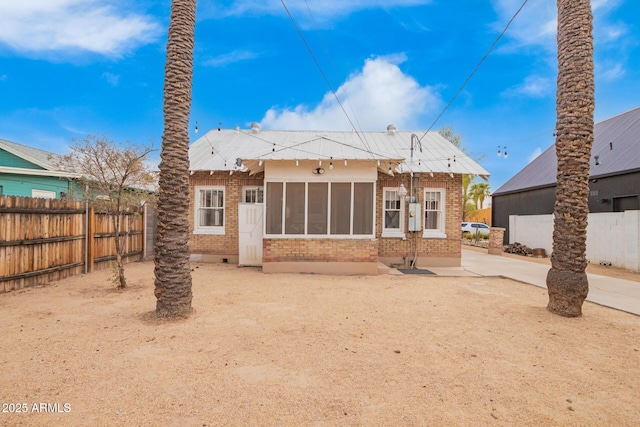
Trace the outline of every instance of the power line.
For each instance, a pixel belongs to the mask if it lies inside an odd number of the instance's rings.
[[[471,72],[462,85],[444,108],[429,127],[420,138],[421,141],[424,137],[434,126],[444,114],[461,92],[494,48],[505,33],[511,24],[526,4],[528,0],[524,0],[524,1],[520,7],[511,18],[508,22],[503,30],[499,35],[494,41],[485,54],[480,60],[477,64],[473,71]]]
[[[292,15],[283,0],[280,0],[286,12],[299,35],[312,58],[315,64],[333,95],[351,126],[355,131],[357,135],[364,145],[371,154],[371,149],[366,141],[356,127],[345,109],[336,92],[333,88],[329,80],[318,61],[314,53]]]

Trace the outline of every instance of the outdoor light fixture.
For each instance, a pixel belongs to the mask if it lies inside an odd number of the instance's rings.
[[[347,166],[347,161],[345,158],[344,163],[344,165]]]
[[[398,193],[401,197],[404,197],[407,193],[407,191],[403,183],[401,183],[400,186]]]
[[[296,166],[300,165],[299,164],[299,162],[296,158]]]
[[[236,161],[236,166],[238,167],[242,167],[242,160],[241,158],[237,158]]]
[[[325,171],[324,168],[319,167],[312,170],[312,172],[313,174],[318,175],[324,174]]]

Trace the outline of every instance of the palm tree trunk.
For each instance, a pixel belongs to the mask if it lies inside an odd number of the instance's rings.
[[[157,299],[156,315],[162,317],[186,317],[192,312],[192,282],[189,263],[189,226],[188,221],[189,191],[188,128],[191,100],[196,0],[173,0],[168,35],[164,90],[164,132],[162,142],[159,184],[158,219],[157,244],[155,258],[155,295]]]
[[[581,316],[582,305],[588,293],[588,282],[586,272],[586,237],[591,147],[593,142],[594,82],[593,59],[592,16],[590,0],[557,0],[558,16],[558,68],[556,109],[557,117],[556,126],[557,180],[554,219],[552,266],[547,277],[549,300],[547,309],[556,314],[568,317]]]

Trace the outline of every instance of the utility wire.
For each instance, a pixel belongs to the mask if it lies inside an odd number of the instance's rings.
[[[307,0],[304,0],[309,15],[316,29],[316,33],[322,45],[325,55],[329,62],[330,67],[335,71],[335,65],[333,61],[329,50],[327,44],[321,34],[318,30],[319,26],[312,12]],[[347,106],[351,112],[357,125],[357,130],[362,131],[362,127],[359,122],[358,117],[353,108],[350,104],[348,97],[345,97],[345,102]],[[366,138],[366,134],[362,136]]]
[[[503,30],[500,34],[495,40],[470,74],[455,94],[448,103],[429,127],[419,139],[422,140],[424,137],[434,126],[444,114],[461,92],[474,75],[505,33],[511,24],[529,0],[525,0],[520,7],[511,18],[508,22]]]
[[[283,0],[280,1],[299,35],[312,58],[315,64],[329,88],[350,124],[363,144],[369,151],[371,154],[371,148],[356,127],[344,107],[332,86],[329,80],[318,61],[314,53],[292,15]]]

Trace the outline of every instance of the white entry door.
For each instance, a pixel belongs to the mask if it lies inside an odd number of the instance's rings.
[[[264,208],[263,204],[257,204],[241,203],[238,210],[239,214],[239,265],[254,266],[262,266],[263,242],[263,216]]]

